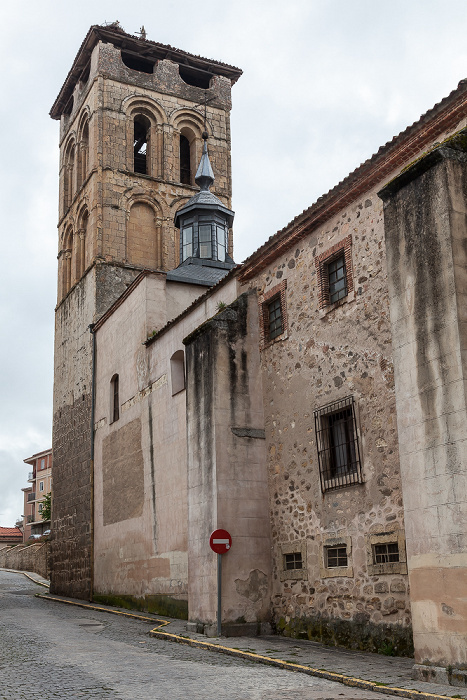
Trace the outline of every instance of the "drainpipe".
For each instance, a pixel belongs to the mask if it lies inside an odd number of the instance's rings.
[[[91,397],[91,415],[90,436],[91,440],[90,455],[90,488],[91,492],[90,499],[90,601],[93,601],[94,577],[94,442],[95,432],[94,428],[95,418],[95,388],[96,366],[96,336],[94,330],[95,323],[89,324],[89,329],[92,335],[92,374]]]

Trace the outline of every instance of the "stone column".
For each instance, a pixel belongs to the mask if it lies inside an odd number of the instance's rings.
[[[388,184],[378,195],[384,200],[384,210],[400,454],[415,651],[415,673],[418,678],[463,685],[467,682],[467,424],[466,397],[467,359],[467,154],[467,133],[460,133],[429,153]]]
[[[245,633],[254,634],[261,630],[261,623],[268,619],[270,580],[270,532],[268,495],[258,334],[258,305],[255,293],[241,295],[234,303],[205,323],[186,339],[188,478],[188,593],[189,621],[203,628],[207,634],[216,634],[217,592],[217,555],[209,548],[209,536],[214,529],[221,528],[228,530],[232,536],[232,549],[222,557],[222,634]]]

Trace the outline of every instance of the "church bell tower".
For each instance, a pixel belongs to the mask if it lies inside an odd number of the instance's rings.
[[[195,174],[203,153],[203,137],[209,137],[209,154],[217,175],[213,188],[219,211],[231,212],[230,126],[231,87],[242,74],[239,69],[147,40],[143,29],[138,37],[125,33],[117,22],[108,26],[90,27],[50,113],[52,118],[60,121],[60,180],[58,236],[58,298],[56,306],[53,433],[54,479],[52,523],[52,592],[82,598],[92,597],[92,547],[93,437],[92,392],[94,355],[90,328],[120,296],[143,269],[169,272],[183,263],[183,247],[173,218],[197,193]],[[231,219],[226,214],[224,238],[224,264],[228,266],[232,253]]]

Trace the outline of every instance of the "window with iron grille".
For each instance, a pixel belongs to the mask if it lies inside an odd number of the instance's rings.
[[[329,290],[329,303],[331,304],[336,302],[348,295],[347,286],[347,279],[345,261],[345,257],[343,253],[337,258],[331,261],[327,265],[327,270]]]
[[[346,567],[348,566],[348,562],[347,549],[345,546],[339,546],[335,547],[325,547],[326,564],[325,564],[327,568]]]
[[[389,542],[391,543],[377,544],[373,544],[373,564],[381,564],[393,562],[399,562],[399,547],[397,542]]]
[[[303,568],[303,563],[302,556],[301,552],[295,552],[289,553],[284,554],[284,570],[294,570]]]
[[[277,337],[282,334],[283,330],[282,316],[281,307],[281,300],[279,295],[268,304],[268,308],[269,338],[271,340]]]
[[[361,464],[354,401],[352,396],[318,409],[314,413],[318,456],[322,491],[338,488],[362,481]]]

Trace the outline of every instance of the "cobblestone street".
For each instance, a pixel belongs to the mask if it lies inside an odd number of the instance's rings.
[[[0,571],[0,699],[5,700],[29,700],[105,698],[128,700],[158,699],[173,700],[183,699],[270,700],[314,700],[384,699],[390,696],[353,689],[328,681],[268,667],[149,637],[150,624],[106,613],[49,602],[33,597],[44,590],[21,574]]]

